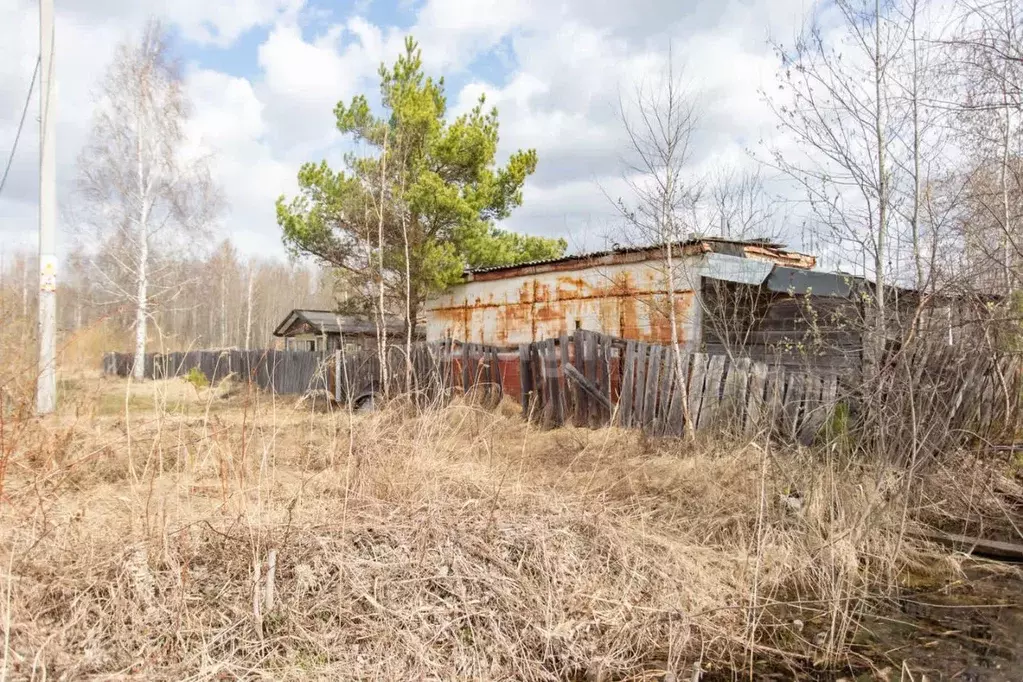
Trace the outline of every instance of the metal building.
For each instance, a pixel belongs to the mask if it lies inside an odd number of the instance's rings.
[[[449,338],[496,345],[518,344],[569,334],[576,328],[597,331],[623,338],[655,343],[671,342],[668,282],[673,280],[675,313],[681,341],[692,348],[701,343],[702,309],[699,298],[705,278],[760,286],[776,267],[807,271],[815,265],[814,257],[786,250],[782,245],[762,240],[738,241],[703,237],[672,246],[673,267],[668,271],[665,246],[621,249],[467,272],[463,282],[427,300],[425,310],[427,340]]]

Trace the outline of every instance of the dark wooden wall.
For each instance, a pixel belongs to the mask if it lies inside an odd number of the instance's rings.
[[[847,298],[775,293],[764,288],[706,279],[702,288],[702,350],[711,355],[728,354],[790,369],[802,369],[844,373],[860,371],[862,364],[863,339],[861,310],[855,301]]]

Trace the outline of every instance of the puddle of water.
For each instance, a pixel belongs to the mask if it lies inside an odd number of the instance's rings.
[[[972,569],[963,583],[942,590],[905,595],[890,612],[871,619],[866,625],[864,643],[856,647],[879,667],[892,666],[897,672],[905,663],[916,681],[926,674],[928,680],[958,680],[974,682],[1023,682],[1023,580],[1017,571]],[[897,673],[890,678],[897,681],[901,676]]]

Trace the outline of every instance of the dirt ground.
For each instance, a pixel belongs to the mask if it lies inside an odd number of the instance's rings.
[[[1021,574],[1016,566],[971,559],[914,539],[906,530],[971,514],[990,524],[1019,486],[1014,469],[959,457],[924,473],[908,487],[900,472],[861,462],[844,462],[829,452],[717,437],[693,443],[648,439],[635,431],[566,428],[544,432],[522,422],[511,402],[490,411],[464,402],[425,412],[399,400],[367,416],[262,394],[239,385],[195,388],[181,379],[138,384],[83,374],[63,381],[61,413],[42,421],[9,412],[2,423],[4,521],[0,530],[0,596],[5,643],[3,674],[11,679],[516,679],[554,680],[755,679],[1022,680]]]

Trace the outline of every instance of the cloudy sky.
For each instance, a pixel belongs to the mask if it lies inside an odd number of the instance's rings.
[[[776,64],[767,39],[790,39],[810,5],[809,0],[357,0],[346,2],[311,0],[56,0],[56,59],[58,122],[58,177],[62,240],[67,243],[77,155],[89,131],[92,95],[118,43],[134,36],[149,16],[162,17],[172,27],[194,109],[192,132],[216,153],[215,175],[230,205],[220,228],[246,253],[283,254],[272,205],[277,195],[296,192],[295,172],[304,160],[338,160],[344,143],[332,125],[333,104],[360,92],[377,93],[376,71],[381,61],[392,62],[408,33],[420,41],[427,71],[446,78],[450,108],[463,112],[483,91],[500,110],[502,157],[518,148],[535,147],[540,158],[537,173],[527,181],[524,205],[505,226],[524,232],[565,237],[573,250],[600,247],[615,226],[606,195],[620,192],[624,145],[616,114],[619,95],[631,93],[637,83],[651,80],[664,65],[669,43],[699,93],[702,118],[695,161],[699,169],[748,162],[745,150],[774,135],[774,121],[758,90],[772,86]],[[7,160],[38,51],[37,0],[0,1],[0,162]],[[38,101],[34,95],[11,173],[0,199],[0,240],[5,251],[35,247],[37,224]]]

